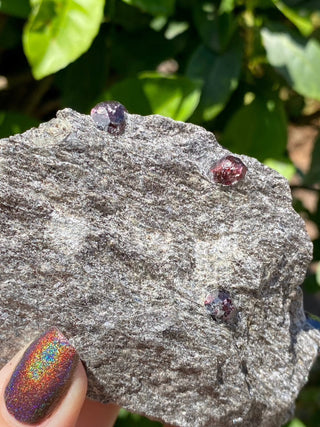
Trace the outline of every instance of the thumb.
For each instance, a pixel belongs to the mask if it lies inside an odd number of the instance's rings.
[[[86,373],[75,349],[67,340],[57,328],[53,327],[38,337],[25,349],[16,354],[0,371],[0,427],[24,427],[29,424],[44,427],[70,427],[74,426],[78,417],[86,395],[87,385]]]

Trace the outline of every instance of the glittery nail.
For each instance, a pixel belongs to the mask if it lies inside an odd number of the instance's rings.
[[[16,368],[5,390],[5,402],[8,410],[18,421],[29,424],[34,424],[38,423],[50,415],[60,402],[66,393],[70,385],[73,373],[79,361],[79,357],[74,348],[61,333],[57,328],[53,327],[48,330],[37,338],[26,350]]]

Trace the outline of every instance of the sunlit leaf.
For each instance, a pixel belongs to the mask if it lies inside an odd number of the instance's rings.
[[[189,28],[189,24],[186,22],[179,22],[174,21],[170,22],[164,34],[166,39],[170,40],[181,34]]]
[[[301,16],[298,12],[291,8],[286,5],[283,1],[277,0],[271,0],[274,4],[292,23],[298,28],[302,35],[307,36],[309,36],[313,31],[313,25],[309,17],[307,16]]]
[[[32,69],[33,74],[35,78],[40,79],[63,68],[76,59],[89,48],[94,38],[97,34],[103,17],[104,0],[33,0],[33,8],[28,22],[24,30],[23,39],[24,50]]]
[[[221,2],[219,8],[219,14],[228,13],[232,12],[235,6],[236,0],[221,0]]]
[[[301,95],[320,100],[320,43],[315,39],[311,39],[307,41],[294,37],[288,32],[284,31],[278,32],[274,32],[265,27],[261,32],[268,59],[271,65],[275,67],[284,77],[292,87],[295,90]]]
[[[151,73],[142,73],[139,77],[127,79],[114,85],[102,99],[115,99],[124,104],[131,113],[138,113],[143,115],[154,114],[158,114],[183,121],[187,120],[192,114],[199,103],[201,88],[201,82],[182,76],[167,76],[153,72]]]
[[[289,161],[279,160],[271,158],[266,158],[263,163],[271,168],[275,170],[283,176],[288,180],[292,179],[292,178],[296,172],[296,169],[294,165]]]
[[[155,31],[160,31],[164,28],[167,23],[168,19],[166,16],[155,16],[150,23],[150,28],[151,28]]]
[[[289,423],[287,427],[306,427],[304,423],[298,419],[296,418],[294,419]]]

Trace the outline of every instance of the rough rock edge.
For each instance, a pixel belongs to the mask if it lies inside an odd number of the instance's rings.
[[[292,298],[291,311],[293,321],[292,324],[292,331],[293,335],[297,336],[297,346],[300,347],[301,354],[308,353],[307,357],[311,363],[315,358],[319,340],[319,333],[309,328],[305,322],[305,318],[302,310],[301,297],[301,292],[297,291],[295,296]],[[84,119],[88,123],[88,118],[68,109],[57,114],[58,119],[55,119],[49,123],[41,125],[40,129],[48,129],[48,137],[58,136],[60,141],[63,140],[62,136],[70,136],[70,122],[74,121],[71,126],[73,132],[77,132],[78,127],[86,126],[82,124]],[[195,129],[195,132],[203,133],[204,138],[210,138],[214,141],[211,134],[196,126],[192,125],[187,125],[181,122],[179,125],[174,121],[160,117],[149,116],[143,120],[153,122],[156,120],[158,125],[163,126],[163,129],[170,129],[171,125],[173,130],[179,126],[181,130],[189,127]],[[289,188],[287,182],[281,177],[273,171],[272,173],[275,177],[275,193],[282,189],[286,188],[286,195],[282,195],[282,201],[291,206],[291,197],[288,193]],[[92,378],[91,387],[91,394],[94,398],[96,394],[101,399],[101,391],[99,388],[97,379],[92,377],[92,372],[89,371],[89,377]],[[25,138],[32,139],[35,133],[36,137],[38,130],[31,130],[21,136],[15,136],[8,139],[17,142],[24,142]],[[61,130],[57,125],[57,134],[54,136],[55,120],[61,120],[66,121],[65,126],[66,134],[61,136]],[[205,176],[207,166],[205,158],[200,164],[200,170]],[[245,156],[240,157],[246,160],[253,165],[258,162]],[[179,416],[175,419],[167,419],[166,422],[177,423],[178,425],[180,421]],[[128,125],[140,117],[132,115],[128,120]],[[314,340],[314,347],[311,352],[306,351]],[[219,155],[227,151],[218,146]],[[128,409],[135,410],[134,406],[132,407],[124,402],[125,405]],[[306,258],[310,258],[310,245],[309,248],[309,256],[304,259],[308,262]],[[307,335],[312,338],[307,340]],[[263,423],[260,425],[269,425]],[[304,335],[303,331],[307,332]],[[299,329],[301,333],[298,334]]]

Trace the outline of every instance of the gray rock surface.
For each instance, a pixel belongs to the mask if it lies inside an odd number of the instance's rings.
[[[245,179],[229,188],[213,182],[209,167],[228,152],[218,144],[212,134],[197,126],[174,121],[160,116],[127,115],[127,126],[124,135],[116,136],[97,129],[91,117],[67,109],[57,113],[57,118],[25,133],[0,141],[0,352],[2,365],[22,346],[48,327],[55,325],[70,338],[89,368],[89,396],[102,402],[115,402],[128,409],[178,426],[280,426],[292,415],[297,394],[306,381],[320,342],[320,332],[308,327],[303,311],[300,286],[311,258],[312,248],[302,220],[293,210],[289,186],[285,179],[253,158],[239,156],[249,169]],[[222,289],[228,291],[239,312],[235,323],[216,322],[203,306],[207,294]]]

